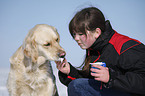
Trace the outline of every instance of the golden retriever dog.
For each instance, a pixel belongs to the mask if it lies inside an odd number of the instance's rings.
[[[7,83],[7,86],[10,96],[58,96],[55,80],[55,79],[50,62],[50,61],[54,61],[59,60],[59,59],[64,57],[66,53],[65,52],[63,48],[59,45],[60,38],[58,33],[56,29],[52,26],[50,26],[46,24],[39,24],[30,30],[23,43],[13,55],[10,59],[10,61],[11,65]]]

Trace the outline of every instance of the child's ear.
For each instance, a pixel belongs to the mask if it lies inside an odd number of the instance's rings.
[[[95,35],[96,40],[101,34],[101,29],[100,28],[96,28]]]

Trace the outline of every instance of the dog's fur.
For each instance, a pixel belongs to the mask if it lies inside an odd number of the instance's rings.
[[[10,59],[11,66],[7,83],[7,86],[10,96],[58,96],[57,90],[55,82],[55,78],[53,74],[52,68],[50,62],[50,61],[54,61],[59,59],[61,57],[65,56],[65,52],[63,48],[59,45],[59,39],[60,41],[59,35],[54,27],[46,24],[39,24],[30,30],[23,43],[13,55]]]

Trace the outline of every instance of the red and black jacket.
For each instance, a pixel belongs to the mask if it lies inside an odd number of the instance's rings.
[[[136,94],[139,96],[139,94],[145,95],[145,45],[144,45],[140,42],[136,40],[120,34],[114,31],[111,26],[109,21],[106,21],[106,31],[102,33],[102,34],[96,41],[87,51],[92,58],[91,57],[91,62],[95,62],[100,61],[105,62],[107,67],[109,68],[110,75],[110,79],[108,83],[103,85],[107,88],[114,88],[123,91],[128,92],[135,95]],[[62,83],[67,86],[71,81],[78,78],[82,78],[86,77],[80,71],[75,68],[70,64],[70,71],[69,75],[64,74],[60,72],[59,73],[59,78]],[[89,76],[86,78],[91,78],[93,77]]]

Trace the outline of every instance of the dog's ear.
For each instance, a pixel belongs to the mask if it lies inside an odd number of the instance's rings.
[[[25,44],[24,48],[23,53],[24,51],[24,55],[28,58],[31,58],[32,62],[35,63],[37,62],[38,55],[37,46],[35,40],[29,37],[30,38],[25,38],[27,39],[23,42],[25,42],[24,46]]]
[[[15,67],[13,66],[17,67],[18,64],[21,64],[21,61],[24,57],[23,53],[22,46],[20,46],[15,53],[11,56],[9,60],[11,64],[11,67]]]

